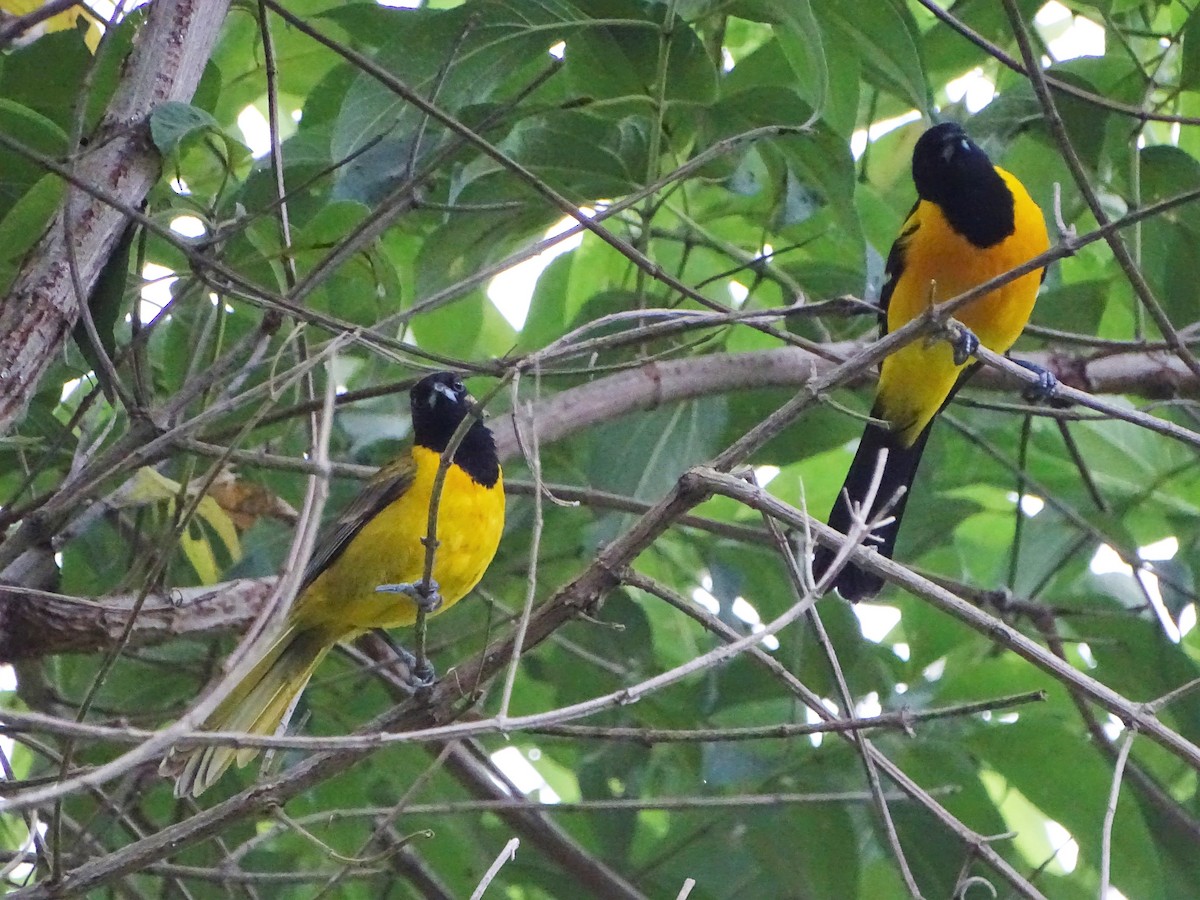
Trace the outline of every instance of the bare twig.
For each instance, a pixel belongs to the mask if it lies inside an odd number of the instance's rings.
[[[528,460],[534,481],[533,503],[534,508],[525,599],[514,638],[511,662],[506,673],[497,717],[502,723],[507,717],[527,627],[537,589],[537,564],[542,532],[544,525],[543,504],[544,488],[542,477],[540,448],[536,423],[532,421],[533,407],[532,403],[525,405],[525,413],[533,427],[528,431],[531,435]],[[514,424],[520,419],[522,407],[518,391],[520,380],[513,378]],[[535,401],[539,398],[541,381],[539,369],[534,369]]]
[[[1100,882],[1099,897],[1107,897],[1110,883],[1112,829],[1115,818],[1124,770],[1137,732],[1130,727],[1121,746],[1114,768],[1112,784],[1106,808],[1102,831],[1102,841],[1100,867]]]
[[[1107,225],[1111,221],[1092,186],[1088,175],[1073,146],[1049,88],[1040,64],[1040,59],[1031,46],[1029,34],[1015,0],[1002,0],[1023,58],[1027,75],[1042,108],[1048,125],[1079,190],[1099,226]],[[1151,316],[1165,339],[1187,368],[1195,375],[1200,378],[1200,362],[1183,341],[1155,296],[1153,290],[1120,235],[1114,234],[1106,239],[1114,257],[1122,269],[1142,306]]]
[[[937,585],[913,574],[903,566],[868,550],[857,548],[852,556],[855,563],[905,587],[909,591],[986,636],[994,643],[1012,651],[1065,684],[1070,684],[1090,699],[1157,743],[1196,771],[1200,771],[1200,748],[1160,722],[1152,712],[1128,700],[1106,686],[1070,666],[1019,632]],[[842,539],[838,533],[741,480],[710,469],[697,469],[693,474],[710,490],[731,497],[769,514],[794,527],[810,527],[824,545],[835,546]]]
[[[506,845],[489,868],[472,893],[470,900],[480,900],[487,888],[506,862],[515,858],[516,851],[520,844],[520,839],[513,837]]]

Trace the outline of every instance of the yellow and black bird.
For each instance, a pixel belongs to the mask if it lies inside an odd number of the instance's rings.
[[[336,644],[373,629],[414,624],[420,604],[430,613],[444,611],[472,590],[495,556],[503,528],[505,508],[502,474],[492,433],[480,420],[472,423],[455,452],[438,501],[433,593],[426,597],[419,588],[424,572],[429,511],[440,457],[475,403],[458,376],[443,371],[423,378],[409,392],[415,445],[408,452],[383,467],[322,538],[308,566],[281,633],[268,637],[250,651],[258,661],[202,725],[202,729],[272,736],[288,720],[297,698],[324,657]],[[235,760],[244,767],[259,751],[208,745],[164,761],[164,773],[177,774],[175,796],[197,796],[212,785]]]
[[[1019,180],[998,166],[955,123],[943,123],[926,130],[913,149],[912,174],[918,198],[889,254],[881,298],[882,332],[894,330],[923,314],[934,303],[949,300],[1040,255],[1050,247],[1043,214]],[[934,418],[974,368],[967,364],[974,340],[996,353],[1008,352],[1030,317],[1045,269],[1026,274],[960,308],[954,315],[970,332],[961,346],[917,339],[884,359],[871,417],[881,422],[867,425],[828,524],[845,534],[852,520],[850,503],[861,504],[867,495],[881,449],[889,450],[881,484],[865,520],[872,521],[890,501],[893,522],[874,529],[872,543],[880,553],[891,559],[902,515]],[[830,585],[851,601],[870,598],[880,591],[884,579],[849,563]],[[832,562],[835,552],[822,546],[815,554],[813,573],[819,580]],[[1052,391],[1053,377],[1042,371],[1044,391]]]

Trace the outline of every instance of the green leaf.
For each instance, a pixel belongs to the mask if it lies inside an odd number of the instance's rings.
[[[716,97],[717,74],[713,61],[688,23],[676,18],[665,46],[661,42],[664,8],[658,5],[637,3],[632,0],[589,0],[587,12],[599,21],[577,29],[566,38],[564,75],[575,93],[594,101],[638,101],[630,108],[645,111],[645,98],[661,96],[669,104],[707,104]],[[665,54],[665,68],[662,64],[660,54]]]
[[[187,137],[204,133],[221,134],[221,130],[216,120],[210,113],[186,103],[175,101],[169,101],[156,106],[150,117],[151,136],[156,146],[163,155],[169,155],[175,152]]]
[[[855,4],[852,8],[841,4],[819,4],[814,8],[818,16],[840,30],[860,47],[865,73],[879,89],[893,94],[923,113],[929,113],[932,106],[921,56],[919,32],[906,5],[898,0],[881,0],[875,3]]]
[[[977,66],[986,65],[975,45],[968,41],[956,30],[940,25],[924,28],[922,36],[922,53],[928,78],[932,85],[939,86],[970,71]],[[992,3],[987,0],[962,0],[954,5],[954,18],[1017,58],[1020,54],[1013,33],[1012,25],[1003,5]],[[1016,0],[1016,5],[1023,21],[1029,23],[1045,4],[1040,0]],[[1005,90],[993,103],[1001,100],[1009,92]],[[932,21],[932,16],[926,15],[922,21]]]
[[[475,8],[393,10],[394,36],[378,50],[374,61],[404,84],[426,96],[435,95],[438,107],[450,113],[504,98],[514,88],[545,66],[546,52],[552,41],[544,31],[531,26],[537,22],[553,22],[571,10],[566,4],[527,6],[525,15],[501,2]],[[447,138],[443,129],[373,76],[361,71],[347,92],[333,134],[332,155],[344,159],[380,139],[389,140],[393,169],[376,162],[376,178],[358,187],[359,196],[380,196],[404,174],[404,162],[411,154],[419,161]],[[458,60],[456,65],[445,67],[448,59]],[[416,154],[409,152],[418,139]]]
[[[613,248],[590,233],[584,233],[579,248],[556,258],[543,272],[536,283],[525,323],[521,331],[518,350],[527,352],[547,345],[580,320],[581,312],[594,296],[615,286],[625,266],[624,258]]]
[[[66,152],[67,134],[57,124],[33,109],[0,95],[0,130],[16,138],[31,151],[55,158]],[[7,214],[21,197],[46,176],[41,167],[24,154],[0,148],[0,213]],[[44,194],[40,193],[31,202],[37,203]],[[40,187],[41,192],[50,188]]]
[[[0,276],[0,289],[7,289],[18,267],[28,252],[44,235],[60,205],[64,193],[63,182],[57,175],[47,174],[37,181],[17,201],[0,222]]]
[[[1159,585],[1164,606],[1168,614],[1177,627],[1180,625],[1183,612],[1191,605],[1196,594],[1196,585],[1193,571],[1189,565],[1178,559],[1160,560],[1154,563],[1154,569],[1160,580]]]
[[[856,235],[860,231],[853,207],[854,165],[846,142],[838,137],[826,126],[816,120],[812,110],[796,93],[783,88],[765,87],[728,96],[711,107],[707,114],[712,141],[768,125],[804,126],[804,133],[781,136],[759,146],[779,155],[817,202],[829,205],[844,228]]]
[[[94,60],[82,36],[77,31],[68,30],[48,34],[28,45],[17,49],[6,55],[3,68],[0,72],[0,95],[7,103],[28,107],[53,123],[65,134],[72,128],[75,111],[80,98],[79,88]]]
[[[1107,763],[1082,736],[1079,726],[1071,727],[1054,716],[1039,711],[1022,712],[1018,722],[975,732],[969,744],[1003,778],[1010,790],[1015,789],[1042,814],[1062,824],[1080,845],[1080,865],[1098,868],[1101,857],[1101,830],[1095,824],[1102,821],[1113,776]],[[1147,898],[1163,896],[1162,870],[1153,849],[1153,842],[1130,791],[1122,791],[1112,832],[1112,874],[1117,888]],[[1048,759],[1072,774],[1070,778],[1045,778],[1045,764]],[[1036,839],[1040,821],[1025,819],[1025,836]],[[1040,858],[1032,855],[1027,861],[1039,865],[1049,854],[1043,852]]]
[[[582,112],[567,110],[529,119],[518,124],[501,146],[511,157],[542,178],[552,187],[581,202],[600,197],[615,197],[630,193],[644,181],[648,159],[648,132],[651,125],[642,118],[630,116],[615,122]]]
[[[709,458],[714,449],[712,424],[724,421],[726,401],[720,397],[679,404],[671,408],[636,414],[620,427],[605,428],[595,435],[588,462],[589,482],[600,488],[645,500],[655,501],[668,490],[686,467]],[[611,522],[609,532],[618,523]]]
[[[858,897],[860,862],[855,818],[845,804],[823,804],[809,811],[802,808],[776,810],[767,815],[753,817],[751,826],[757,834],[757,839],[751,838],[749,845],[757,849],[754,855],[765,876],[763,888],[769,891],[768,885],[789,884],[795,896],[824,897]],[[795,848],[795,853],[784,855],[776,851],[781,843]]]
[[[1200,87],[1200,12],[1193,10],[1188,19],[1188,23],[1184,27],[1181,37],[1182,51],[1180,55],[1180,86],[1185,90],[1194,90]]]
[[[115,329],[118,321],[129,305],[127,291],[131,253],[138,227],[130,222],[123,232],[120,240],[105,264],[87,301],[89,310],[102,348],[110,359],[116,354],[116,342]],[[85,326],[81,320],[75,326],[73,337],[82,354],[95,371],[100,370],[100,360],[88,336]]]
[[[829,92],[830,71],[822,31],[808,0],[784,5],[789,27],[777,33],[780,45],[797,77],[797,83],[804,87],[806,99],[817,114],[823,115]]]

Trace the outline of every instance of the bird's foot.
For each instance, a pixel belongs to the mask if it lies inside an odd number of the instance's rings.
[[[1039,381],[1027,384],[1022,391],[1022,396],[1025,401],[1031,403],[1047,402],[1053,400],[1059,384],[1058,380],[1054,374],[1038,364],[1024,360],[1012,358],[1011,361],[1037,375]]]
[[[962,366],[974,355],[980,345],[978,337],[968,328],[960,323],[954,322],[950,326],[948,339],[953,350],[953,361],[956,366]]]
[[[390,633],[383,629],[375,629],[375,634],[386,643],[401,662],[407,671],[407,681],[414,691],[432,687],[436,680],[435,669],[427,659],[420,663],[414,654],[395,640]]]
[[[437,611],[443,605],[443,599],[439,591],[439,584],[431,579],[426,586],[425,582],[409,583],[400,583],[379,585],[375,588],[375,592],[384,593],[397,593],[406,596],[414,602],[420,610],[428,615]]]
[[[409,668],[409,683],[415,691],[425,690],[432,687],[437,681],[435,669],[429,659],[419,663],[414,659]]]

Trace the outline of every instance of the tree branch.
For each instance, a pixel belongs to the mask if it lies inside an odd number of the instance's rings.
[[[83,298],[77,296],[68,263],[68,239],[78,267],[79,283],[86,292],[92,289],[128,223],[124,214],[78,191],[68,190],[63,205],[39,243],[30,251],[0,311],[0,434],[8,433],[23,414],[40,381],[76,321]],[[159,0],[151,5],[146,22],[125,68],[126,74],[90,144],[93,149],[80,157],[74,171],[82,181],[104,185],[130,205],[138,206],[159,178],[162,162],[150,139],[147,117],[156,106],[168,101],[187,101],[193,94],[225,16],[228,0],[200,4],[187,0]],[[64,219],[72,224],[68,234]]]
[[[91,600],[20,587],[0,586],[0,664],[66,652],[95,652],[111,648],[124,631],[139,593]],[[274,588],[276,577],[261,579],[243,579],[211,586],[176,589],[167,594],[151,594],[144,600],[128,640],[128,646],[141,646],[184,635],[210,635],[243,630],[251,624]]]
[[[579,430],[629,413],[730,391],[769,388],[799,388],[832,371],[838,364],[799,347],[782,348],[742,353],[719,353],[682,359],[652,362],[564,391],[541,402],[534,415],[540,443],[553,442]],[[1132,393],[1155,399],[1174,397],[1200,397],[1200,383],[1175,355],[1164,352],[1118,354],[1094,359],[1075,358],[1052,352],[1021,353],[1021,357],[1048,369],[1065,385],[1097,394]],[[971,388],[1016,391],[1019,382],[987,366],[968,382]],[[499,447],[508,452],[517,445],[511,413],[491,422]],[[847,359],[868,345],[854,342],[825,345],[830,354]],[[845,386],[864,383],[868,377],[861,375]]]
[[[630,413],[729,391],[770,388],[797,389],[833,370],[835,363],[801,348],[789,347],[763,351],[710,355],[650,363],[571,388],[537,402],[528,428],[537,427],[539,444],[549,443]],[[0,587],[0,663],[66,652],[94,652],[111,646],[127,618],[129,598],[78,599],[48,592]],[[210,636],[245,629],[274,586],[274,578],[184,589],[150,597],[131,635],[132,645],[147,645],[183,635]],[[1101,393],[1138,391],[1148,396],[1200,396],[1200,385],[1177,357],[1167,352],[1118,354],[1085,361],[1045,352],[1022,355],[1054,372],[1062,383]],[[312,472],[311,462],[189,442],[185,446],[193,451],[226,454],[235,462]],[[501,459],[508,461],[520,454],[512,413],[491,421]],[[555,486],[554,493],[600,506],[645,512],[650,505],[594,492],[578,493]],[[1020,381],[991,366],[985,366],[971,381],[972,387],[992,390],[1013,389]],[[752,537],[745,528],[684,515],[678,524],[715,530],[729,537]],[[835,355],[848,357],[862,348],[859,343],[829,345]],[[337,474],[365,477],[373,470],[360,466],[337,466]],[[509,493],[526,493],[531,487],[516,482]]]

